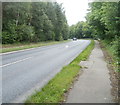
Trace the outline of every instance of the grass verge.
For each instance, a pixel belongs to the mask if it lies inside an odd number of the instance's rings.
[[[116,48],[117,44],[114,44],[112,45],[105,40],[101,40],[103,41],[100,41],[101,48],[107,53],[107,59],[108,63],[112,65],[115,71],[116,72],[120,72],[120,68],[119,70],[118,67],[120,62],[118,61],[120,61],[120,57],[118,55],[118,50],[117,52],[118,48]]]
[[[77,76],[79,72],[81,67],[79,65],[80,61],[86,60],[94,47],[94,41],[92,40],[91,42],[85,50],[80,54],[68,65],[62,68],[62,69],[53,79],[48,82],[48,84],[43,87],[40,91],[36,91],[36,94],[34,94],[30,97],[27,99],[25,103],[58,103],[63,101],[64,99],[64,93],[66,93],[70,87],[72,82],[73,82],[75,77]]]
[[[111,92],[113,97],[113,101],[116,103],[118,103],[120,99],[119,93],[120,89],[120,81],[119,83],[120,77],[120,69],[118,68],[120,68],[117,62],[118,62],[117,54],[116,56],[114,52],[115,50],[116,49],[112,46],[117,46],[115,45],[111,45],[109,44],[105,41],[100,41],[100,45],[102,49],[103,53],[105,57],[106,63],[107,61],[107,66],[109,70],[110,77],[111,83],[112,89],[111,87]]]
[[[33,43],[24,43],[10,44],[6,44],[4,45],[3,43],[2,48],[2,50],[0,50],[0,53],[3,53],[8,52],[21,50],[26,49],[38,47],[50,45],[62,43],[67,42],[70,40],[66,40],[64,41],[49,41],[45,42]]]

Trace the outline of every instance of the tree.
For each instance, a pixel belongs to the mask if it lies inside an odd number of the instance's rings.
[[[24,2],[26,3],[20,2],[14,2],[8,3],[10,2],[4,2],[3,5],[3,28],[2,39],[3,39],[2,43],[7,44],[7,43],[26,42],[35,42],[51,40],[57,40],[57,41],[61,40],[65,39],[64,40],[68,39],[69,28],[67,22],[62,6],[55,2]]]
[[[111,50],[112,56],[113,54],[116,60],[117,60],[117,64],[120,65],[120,58],[119,54],[120,50],[119,42],[120,38],[120,26],[119,28],[120,24],[120,2],[94,2],[90,4],[90,12],[88,14],[86,18],[87,18],[88,23],[93,29],[92,31],[93,37],[102,39],[102,41],[103,39],[108,46],[109,44],[109,46]]]
[[[71,38],[75,37],[79,39],[82,38],[91,38],[92,37],[91,33],[92,35],[92,28],[87,24],[89,23],[85,22],[81,21],[82,22],[78,22],[76,25],[72,25],[70,28],[70,38]]]

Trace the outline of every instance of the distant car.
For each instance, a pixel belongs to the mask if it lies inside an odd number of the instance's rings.
[[[73,38],[73,41],[76,41],[77,39],[78,38]]]

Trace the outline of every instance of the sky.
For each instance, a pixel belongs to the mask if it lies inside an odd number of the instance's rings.
[[[63,8],[64,6],[66,16],[68,23],[70,26],[77,23],[79,21],[85,21],[85,17],[87,12],[88,6],[88,0],[55,0],[59,3],[63,3]]]

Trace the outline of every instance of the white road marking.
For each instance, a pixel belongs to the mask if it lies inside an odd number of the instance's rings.
[[[105,97],[104,99],[106,100],[108,98]]]
[[[36,48],[38,48],[40,47],[36,47],[34,48],[32,48],[20,50],[14,51],[3,53],[0,54],[0,56],[10,54],[18,52],[28,51]]]
[[[65,47],[68,48],[70,46],[66,45]]]
[[[19,62],[20,62],[24,61],[33,57],[29,57],[24,59],[23,59],[13,62],[0,66],[1,67],[5,67],[10,65],[15,64]]]

